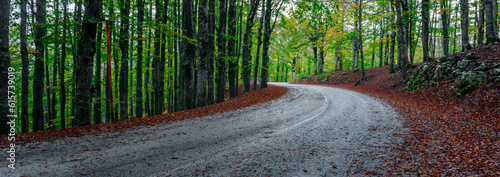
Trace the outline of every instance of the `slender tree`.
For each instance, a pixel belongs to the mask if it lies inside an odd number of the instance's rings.
[[[100,32],[102,29],[102,23],[99,23],[97,27],[97,37],[96,44],[95,67],[96,65],[95,71],[95,75],[94,79],[95,79],[94,83],[95,93],[94,111],[93,120],[94,124],[101,124],[102,120],[101,112],[102,114],[101,105],[101,80],[104,78],[101,78],[101,49],[102,33]]]
[[[0,122],[1,120],[0,129],[0,134],[6,134],[10,133],[10,124],[6,123],[12,121],[11,117],[6,116],[10,114],[8,102],[8,96],[13,96],[8,94],[9,89],[8,88],[9,84],[8,83],[8,75],[10,64],[9,39],[9,28],[10,6],[10,0],[2,0],[0,3],[0,75],[3,77],[0,77],[0,96],[4,99],[1,99],[0,104]]]
[[[260,22],[258,30],[258,34],[257,36],[258,42],[256,51],[256,55],[254,65],[254,75],[253,73],[254,78],[253,89],[256,90],[257,90],[257,84],[258,72],[260,56],[260,51],[262,44],[262,31],[264,26],[265,8],[266,4],[266,0],[261,0],[264,2],[262,2]]]
[[[462,47],[462,51],[465,51],[471,49],[472,47],[469,42],[469,36],[468,32],[469,24],[469,7],[468,0],[460,0],[462,16],[461,23]]]
[[[37,90],[33,94],[33,131],[39,131],[44,130],[44,123],[43,104],[44,82],[43,84],[44,74],[44,63],[43,59],[44,49],[44,38],[46,34],[46,29],[43,27],[46,21],[46,4],[44,0],[36,0],[36,7],[37,11],[35,13],[36,18],[35,31],[35,45],[36,49],[35,54],[35,64],[34,75],[35,77],[33,83],[33,90]]]
[[[404,83],[408,82],[408,77],[406,71],[406,66],[408,62],[408,32],[407,25],[408,13],[407,15],[408,9],[408,1],[406,0],[396,0],[397,21],[398,27],[398,59],[399,59],[398,63],[401,63],[402,81]]]
[[[60,117],[61,129],[66,128],[66,123],[65,114],[66,108],[65,110],[66,104],[66,88],[64,79],[65,75],[65,68],[66,52],[66,48],[67,34],[66,30],[67,30],[68,19],[67,10],[68,0],[64,0],[63,5],[63,20],[64,20],[62,32],[63,35],[62,40],[61,52],[60,73],[60,81],[59,79],[60,85]]]
[[[120,38],[119,43],[121,51],[121,56],[120,79],[120,89],[119,87],[120,93],[120,119],[123,120],[128,118],[128,77],[129,69],[128,71],[129,54],[128,50],[129,46],[129,22],[130,0],[119,1],[123,4],[119,5],[123,8],[120,9],[121,15],[121,19]]]
[[[210,51],[208,24],[208,0],[199,0],[198,19],[198,51],[197,62],[198,66],[197,93],[197,107],[201,107],[206,106],[207,98],[206,90],[207,82],[207,66],[209,58]]]
[[[143,98],[142,99],[143,94],[142,85],[143,85],[142,80],[142,71],[143,49],[143,42],[144,38],[143,33],[143,25],[144,11],[144,7],[143,0],[137,0],[138,16],[138,29],[137,54],[137,60],[136,81],[136,117],[142,117],[143,113],[143,108],[142,104]]]
[[[266,3],[266,8],[264,24],[263,48],[262,55],[263,55],[260,82],[260,88],[265,88],[267,87],[268,75],[268,71],[269,67],[268,63],[269,59],[269,53],[270,37],[272,32],[271,25],[272,2],[272,0],[267,0]]]
[[[196,49],[195,45],[188,41],[195,38],[195,34],[193,22],[193,17],[192,0],[183,0],[182,10],[183,14],[182,21],[182,28],[184,37],[181,42],[181,58],[180,63],[181,65],[179,77],[183,77],[183,81],[181,84],[181,92],[184,92],[184,104],[183,109],[191,109],[195,107],[195,97],[194,92],[195,88],[194,75],[194,69]]]
[[[209,0],[208,23],[208,43],[207,66],[207,105],[211,105],[214,104],[215,95],[214,94],[214,63],[215,45],[214,41],[215,41],[215,0]]]
[[[422,3],[422,9],[421,13],[422,23],[422,43],[423,57],[423,61],[429,61],[429,17],[429,8],[430,0],[423,0]]]
[[[389,60],[390,58],[389,67],[389,73],[394,73],[394,63],[395,47],[396,29],[396,25],[394,24],[396,23],[391,23],[391,28],[392,28],[390,36],[391,38],[390,53]],[[391,12],[395,12],[394,6],[395,4],[395,0],[390,0],[391,4]],[[393,22],[395,19],[395,15],[392,15],[391,18],[391,22]]]
[[[84,18],[82,26],[82,36],[78,42],[78,53],[81,54],[77,56],[78,65],[76,73],[76,93],[75,118],[72,126],[78,126],[89,125],[91,122],[91,106],[92,98],[91,89],[92,85],[93,57],[96,51],[96,44],[97,22],[100,18],[100,13],[102,5],[102,0],[87,0],[85,4],[85,9]]]
[[[20,47],[22,62],[22,80],[21,103],[21,124],[22,132],[28,132],[29,130],[28,106],[29,82],[28,78],[29,76],[29,65],[26,34],[26,29],[27,13],[26,8],[27,0],[21,0],[21,19],[20,32],[21,42]]]
[[[361,80],[363,80],[366,78],[365,73],[364,63],[363,46],[362,29],[362,0],[359,0],[358,9],[358,17],[359,27],[358,31],[359,47],[358,46],[361,62],[362,77]]]
[[[249,65],[249,61],[250,61],[252,57],[251,58],[252,40],[251,42],[252,35],[252,31],[251,31],[254,24],[254,19],[256,15],[260,0],[251,0],[250,3],[250,7],[248,15],[243,42],[242,61],[243,75],[242,73],[244,92],[247,92],[251,90],[250,85],[251,65]]]
[[[237,36],[236,35],[236,0],[229,0],[228,17],[228,42],[227,46],[228,60],[228,76],[229,90],[229,94],[230,98],[234,98],[237,94],[237,83],[238,63],[236,43]]]
[[[483,0],[485,9],[485,13],[486,31],[486,44],[489,44],[494,42],[498,42],[500,41],[499,39],[496,31],[495,28],[496,19],[494,17],[493,13],[495,12],[496,8],[494,7],[493,6],[492,0]]]
[[[442,43],[443,53],[446,57],[447,56],[449,55],[449,40],[448,25],[449,27],[448,16],[449,16],[446,2],[448,1],[446,0],[439,0],[441,1],[440,6],[441,4],[441,8],[442,14],[441,12],[442,28],[443,39]]]
[[[217,67],[218,72],[217,77],[217,81],[216,102],[220,103],[224,101],[224,97],[226,80],[226,76],[225,72],[226,68],[226,41],[225,35],[226,27],[226,1],[228,0],[220,0],[219,3],[219,23],[217,35],[218,50]]]

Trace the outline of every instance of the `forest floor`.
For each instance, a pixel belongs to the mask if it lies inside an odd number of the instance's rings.
[[[500,89],[498,81],[494,82],[490,78],[478,84],[476,88],[467,95],[460,97],[453,93],[457,90],[456,85],[451,78],[447,78],[437,84],[413,91],[403,91],[407,84],[401,84],[402,77],[400,71],[388,75],[388,66],[366,69],[366,78],[359,86],[354,85],[361,77],[361,71],[355,72],[351,70],[330,72],[320,76],[309,76],[298,79],[295,83],[306,84],[324,85],[357,91],[384,100],[395,108],[400,114],[403,125],[408,132],[400,135],[405,141],[390,148],[394,153],[393,157],[386,162],[391,169],[390,175],[398,175],[405,174],[409,175],[452,176],[500,176]],[[458,60],[465,58],[468,53],[475,53],[478,59],[468,61],[470,66],[477,66],[484,62],[490,68],[497,67],[500,62],[500,45],[491,45],[455,54],[449,57]],[[414,68],[409,70],[410,76],[417,70]],[[423,65],[420,62],[417,66]]]
[[[48,130],[18,134],[16,135],[15,145],[23,145],[29,143],[53,142],[57,140],[61,140],[68,137],[79,137],[87,135],[97,135],[110,132],[121,132],[126,131],[143,126],[153,126],[157,124],[164,124],[183,120],[226,112],[273,100],[285,95],[288,91],[286,87],[281,87],[270,85],[268,86],[270,87],[254,91],[243,93],[242,88],[239,91],[239,95],[233,99],[229,99],[228,92],[227,90],[225,96],[227,101],[209,106],[192,109],[184,111],[169,113],[155,116],[151,116],[140,118],[135,118],[109,123],[68,128],[66,129]],[[11,142],[8,141],[0,141],[0,148],[7,148]],[[6,135],[0,135],[0,139],[7,139]]]

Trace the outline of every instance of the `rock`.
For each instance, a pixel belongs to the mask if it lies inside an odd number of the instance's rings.
[[[406,88],[404,88],[405,91],[409,91],[419,89],[424,87],[427,86],[428,82],[428,79],[426,78],[432,78],[432,76],[433,72],[431,72],[432,70],[429,64],[423,64],[417,68],[415,73],[410,79]]]
[[[342,75],[347,75],[347,72],[343,72],[343,73],[340,74]]]
[[[443,63],[449,60],[449,58],[447,57],[439,57],[441,58],[437,58],[436,61],[436,62],[440,63]]]
[[[474,69],[474,71],[483,71],[487,70],[487,66],[483,63],[482,62],[479,66]]]
[[[435,70],[435,74],[434,75],[433,80],[437,81],[441,81],[446,76],[448,71],[449,71],[449,68],[445,65],[438,65]]]
[[[500,63],[496,63],[498,64],[494,64],[493,67],[494,68],[500,68]]]
[[[490,69],[490,74],[494,76],[499,76],[500,74],[500,68],[495,68],[491,70]]]
[[[462,60],[458,62],[457,67],[461,69],[463,69],[468,65],[468,61],[466,60]]]
[[[477,84],[486,79],[486,75],[484,72],[478,71],[471,71],[463,73],[455,79],[455,83],[458,89],[455,93],[456,94],[460,96],[462,96],[468,93],[474,89]]]

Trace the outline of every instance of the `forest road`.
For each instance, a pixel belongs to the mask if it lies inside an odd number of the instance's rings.
[[[323,176],[378,175],[385,174],[384,161],[389,154],[387,146],[394,142],[401,142],[394,134],[403,132],[402,127],[393,108],[378,100],[363,94],[347,90],[320,86],[271,83],[280,86],[288,87],[289,91],[286,95],[276,100],[229,112],[172,123],[134,129],[120,133],[107,133],[96,136],[69,138],[51,143],[46,142],[17,147],[16,170],[7,168],[7,149],[2,149],[0,176],[121,176],[240,176]]]

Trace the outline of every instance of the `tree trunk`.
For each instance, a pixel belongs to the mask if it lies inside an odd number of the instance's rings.
[[[94,112],[93,121],[94,119],[94,124],[101,124],[102,120],[101,115],[101,79],[102,81],[101,74],[101,47],[102,33],[98,32],[97,37],[96,54],[95,58],[96,58],[95,66],[96,64],[95,75],[95,95]],[[99,23],[97,27],[98,30],[102,30],[102,23]]]
[[[325,55],[324,52],[324,47],[322,46],[318,49],[320,49],[319,56],[319,73],[322,74],[323,74],[324,60]]]
[[[180,86],[183,87],[179,90],[184,92],[184,109],[191,109],[195,107],[195,96],[193,91],[195,90],[194,75],[194,66],[195,62],[196,46],[188,41],[195,38],[195,33],[193,25],[192,11],[191,0],[183,0],[183,4],[182,9],[183,14],[182,23],[183,35],[184,37],[181,42],[181,46],[182,50],[180,63],[181,65],[180,73],[180,77],[183,77],[183,81]]]
[[[216,103],[220,103],[224,101],[225,86],[226,80],[226,76],[225,72],[226,68],[226,42],[225,34],[226,24],[226,1],[228,0],[220,0],[219,7],[219,25],[217,35],[218,50],[217,67],[218,72],[217,77],[217,82]]]
[[[481,3],[479,3],[480,5],[479,11],[478,24],[478,32],[477,45],[479,46],[483,45],[484,37],[484,21],[485,13],[484,15],[485,9],[485,0],[480,0]]]
[[[402,81],[404,83],[408,82],[408,77],[406,71],[406,67],[408,59],[408,30],[406,25],[407,25],[404,19],[408,19],[408,14],[407,16],[408,8],[408,1],[406,0],[397,0],[396,3],[397,16],[398,32],[398,56],[399,60],[398,63],[401,63]]]
[[[215,0],[209,0],[208,24],[208,31],[209,35],[208,38],[208,52],[206,62],[207,60],[207,83],[208,81],[207,105],[211,105],[214,104],[214,61],[215,45],[214,41],[215,33]]]
[[[138,28],[137,55],[137,60],[136,81],[136,117],[142,117],[143,113],[143,108],[142,104],[143,98],[142,99],[143,94],[142,85],[143,85],[142,80],[142,71],[143,49],[143,25],[144,11],[144,7],[143,0],[137,0],[138,14]]]
[[[154,91],[153,90],[153,95],[151,101],[151,105],[153,108],[154,115],[158,115],[162,114],[161,107],[156,104],[160,101],[156,100],[159,98],[160,94],[160,90],[161,90],[159,81],[160,69],[160,57],[161,47],[160,45],[162,29],[161,28],[162,22],[160,14],[161,14],[161,5],[159,0],[156,0],[155,3],[156,8],[155,11],[156,11],[155,16],[155,29],[154,44],[153,65],[153,74],[152,79]]]
[[[469,18],[468,20],[469,14],[469,7],[468,0],[460,0],[461,6],[462,17],[461,22],[461,32],[462,38],[461,36],[462,42],[462,52],[463,52],[472,48],[472,47],[469,43],[468,29],[469,25]]]
[[[389,60],[390,58],[389,67],[389,73],[394,73],[394,63],[395,47],[395,43],[396,31],[395,33],[396,25],[394,24],[391,25],[392,28],[390,36],[391,38],[390,53]],[[391,10],[394,14],[395,10],[394,8],[395,2],[395,0],[391,0]],[[391,21],[394,21],[395,19],[395,15],[392,15],[391,17]]]
[[[44,80],[44,63],[43,59],[44,49],[44,39],[46,31],[43,27],[45,23],[46,11],[46,5],[45,1],[41,0],[37,0],[36,4],[37,10],[35,13],[36,18],[35,31],[35,48],[36,46],[35,59],[34,77],[33,86],[33,90],[37,90],[33,94],[33,131],[40,131],[44,129],[43,101],[44,87],[43,78]]]
[[[494,42],[498,42],[499,40],[498,36],[495,30],[495,25],[496,19],[494,19],[494,15],[493,15],[495,7],[494,9],[493,5],[492,0],[484,0],[485,12],[486,30],[486,44],[489,44]]]
[[[263,0],[261,9],[261,13],[260,22],[258,30],[258,43],[256,51],[256,55],[254,65],[254,78],[253,89],[256,90],[257,90],[257,84],[258,72],[260,55],[260,51],[262,44],[262,32],[264,25],[264,23],[266,0]]]
[[[263,43],[263,47],[262,56],[263,54],[262,63],[261,73],[260,84],[260,88],[267,88],[268,74],[269,65],[268,67],[269,56],[269,52],[270,38],[272,32],[271,25],[272,2],[272,0],[267,0],[265,16],[264,29]]]
[[[384,42],[385,28],[383,27],[384,23],[382,23],[381,26],[382,30],[380,32],[380,40],[379,57],[379,67],[382,67],[383,63],[385,60],[383,59],[384,49],[383,51],[384,45],[383,47]]]
[[[229,37],[227,46],[228,58],[228,76],[229,90],[229,94],[230,98],[234,98],[237,94],[237,83],[238,63],[236,43],[236,26],[235,28],[236,20],[235,22],[236,14],[236,1],[234,0],[229,0],[228,19],[228,35]]]
[[[358,46],[359,41],[358,39],[359,35],[354,37],[353,38],[353,55],[352,70],[359,70],[358,60],[359,50]],[[356,29],[358,29],[358,19],[356,19],[354,27]]]
[[[199,0],[198,19],[198,62],[197,91],[197,107],[202,107],[207,105],[207,96],[206,92],[207,80],[207,65],[209,58],[210,49],[208,27],[208,12],[207,5],[208,0]]]
[[[0,134],[6,134],[10,133],[10,127],[11,125],[7,122],[14,122],[7,116],[14,112],[14,107],[9,107],[9,103],[7,98],[14,95],[8,94],[8,91],[16,91],[9,88],[8,79],[8,75],[12,75],[8,72],[14,72],[10,69],[10,63],[9,40],[9,28],[10,6],[10,1],[5,0],[0,2],[0,75],[3,77],[0,77],[0,95],[2,98],[0,101],[0,122],[1,120],[0,129]],[[37,11],[45,12],[39,9]],[[41,80],[41,81],[43,85],[43,80]],[[41,36],[36,35],[40,38]],[[37,28],[37,33],[39,32]],[[42,45],[43,47],[43,40]],[[38,8],[38,2],[37,5]],[[37,15],[38,18],[38,12]]]
[[[29,73],[29,59],[27,47],[26,30],[27,13],[26,8],[27,0],[21,0],[21,23],[20,30],[21,42],[20,47],[22,63],[22,76],[21,111],[21,132],[28,132],[29,130],[28,106],[29,84],[29,79],[28,81]],[[8,41],[10,40],[5,40]]]
[[[359,0],[358,11],[358,22],[359,30],[358,28],[359,40],[359,44],[358,46],[361,62],[362,77],[361,80],[363,80],[367,77],[365,76],[364,61],[363,46],[362,31],[362,0]]]
[[[129,45],[129,19],[130,1],[126,0],[120,2],[125,3],[120,5],[122,7],[120,11],[121,11],[121,22],[120,35],[120,39],[119,43],[121,51],[121,58],[120,79],[120,89],[119,87],[120,93],[120,120],[128,119],[128,84],[129,68],[128,70],[129,55],[128,51]]]
[[[72,126],[78,126],[89,125],[91,122],[91,106],[92,98],[91,89],[92,85],[93,57],[96,51],[96,39],[97,25],[96,21],[100,19],[99,13],[97,13],[101,11],[102,4],[102,0],[88,0],[85,4],[85,10],[81,36],[80,41],[78,41],[78,55],[77,57],[78,65],[76,73],[76,93],[75,118]]]
[[[314,57],[314,75],[318,75],[318,53],[317,49],[318,49],[316,45],[316,41],[313,42],[314,44],[313,48],[312,46]]]
[[[250,9],[248,15],[247,20],[243,42],[242,61],[243,75],[242,73],[244,92],[247,92],[251,90],[250,85],[251,65],[248,64],[251,59],[252,39],[252,31],[251,31],[254,24],[254,19],[257,13],[258,6],[259,4],[259,0],[251,0],[250,3]]]
[[[447,10],[446,1],[442,1],[441,4],[441,9],[442,11],[441,16],[442,24],[443,38],[442,45],[444,57],[449,55],[449,42],[448,25],[449,27],[448,21],[448,17]]]
[[[421,13],[422,19],[422,44],[423,56],[423,60],[424,62],[429,61],[429,9],[430,11],[429,6],[430,0],[423,0],[422,3],[422,9]]]

